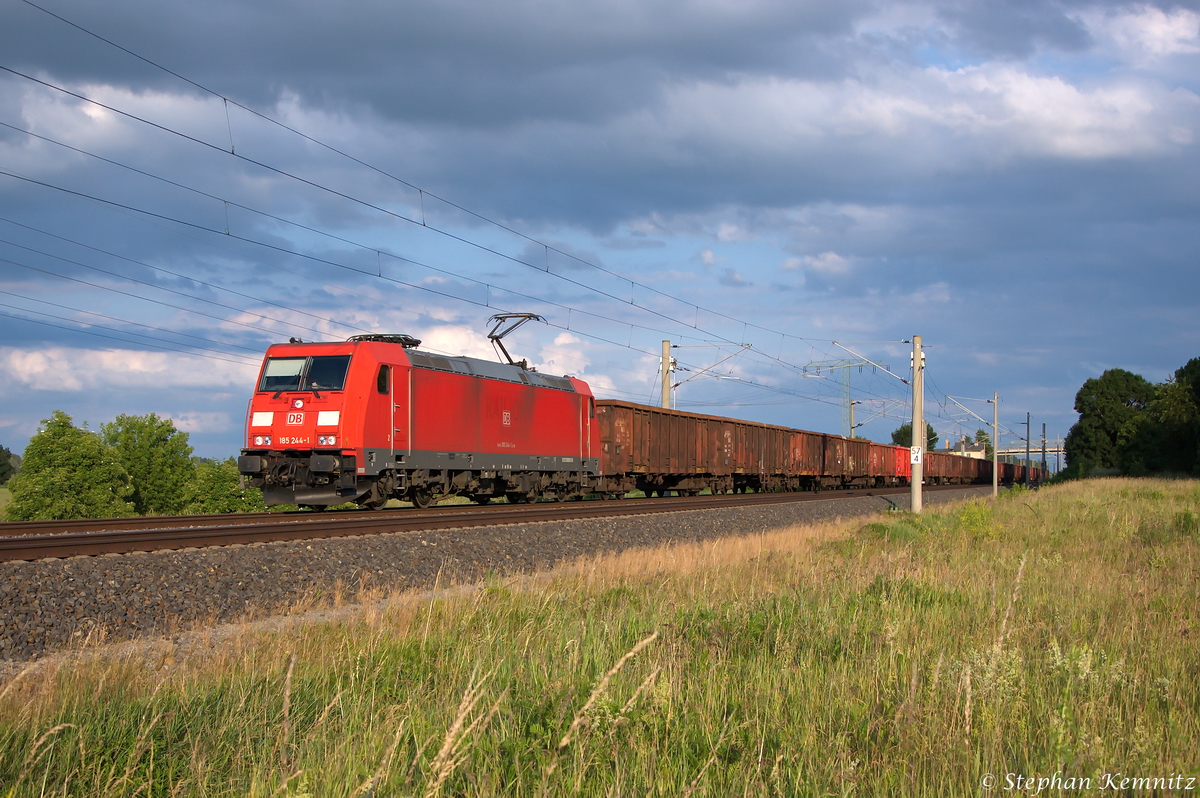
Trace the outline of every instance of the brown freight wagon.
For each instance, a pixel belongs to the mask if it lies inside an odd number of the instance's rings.
[[[908,449],[859,439],[612,400],[596,401],[596,417],[601,439],[599,493],[612,497],[638,488],[648,495],[672,490],[689,496],[710,488],[714,493],[814,489],[825,487],[908,485],[911,475]],[[950,454],[931,452],[925,456],[924,478],[927,484],[966,484],[991,481],[991,462]],[[1001,480],[1009,483],[1024,476],[1022,468],[1001,463]]]
[[[795,431],[788,428],[610,400],[596,401],[596,416],[601,438],[601,491],[616,492],[638,489],[648,493],[676,490],[688,496],[709,487],[715,492],[761,490],[782,480],[793,460],[806,460],[811,456],[806,448],[795,446],[792,436]]]
[[[666,409],[620,401],[596,401],[596,416],[601,438],[601,480],[598,491],[611,494],[637,489],[649,494],[672,490],[691,496],[707,488],[715,493],[726,492],[793,490],[835,486],[883,484],[881,470],[886,471],[886,453],[873,458],[871,442],[753,422]]]

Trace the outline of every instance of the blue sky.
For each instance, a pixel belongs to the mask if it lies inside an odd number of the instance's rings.
[[[7,0],[0,14],[0,177],[0,443],[18,451],[54,408],[94,427],[124,412],[171,416],[203,456],[235,455],[255,369],[266,345],[292,337],[335,341],[365,331],[412,333],[434,350],[494,358],[485,336],[492,312],[539,312],[548,323],[523,326],[508,347],[544,371],[585,378],[601,397],[657,402],[659,341],[678,342],[680,408],[836,432],[842,431],[842,381],[826,365],[851,358],[834,340],[906,377],[910,336],[921,334],[928,348],[927,415],[945,439],[981,426],[945,398],[1001,396],[1002,420],[1014,431],[1028,412],[1055,437],[1073,424],[1072,398],[1083,380],[1120,366],[1159,382],[1200,351],[1200,181],[1196,181],[1200,16],[1195,3],[869,2],[524,2],[178,3],[46,1],[42,8]],[[908,413],[906,385],[870,366],[850,376],[862,435],[884,441]],[[737,343],[752,346],[707,374]],[[990,420],[988,405],[964,402]]]

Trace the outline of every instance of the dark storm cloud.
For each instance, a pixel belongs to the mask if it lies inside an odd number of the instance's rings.
[[[1083,50],[1093,43],[1087,30],[1069,14],[1085,5],[1029,0],[967,0],[942,9],[939,16],[950,25],[951,38],[962,50],[976,56],[1011,58],[1024,58],[1043,48],[1072,52]]]
[[[661,2],[616,4],[420,2],[399,4],[368,2],[345,4],[281,2],[180,4],[166,7],[126,1],[107,4],[61,3],[46,6],[75,22],[217,90],[256,103],[269,103],[288,91],[319,107],[347,108],[362,104],[389,118],[474,125],[506,124],[534,118],[593,120],[656,100],[664,81],[722,77],[726,74],[790,69],[826,73],[830,67],[829,53],[816,54],[822,37],[850,34],[853,21],[869,8],[869,3],[772,2],[715,4]],[[187,91],[186,86],[24,5],[16,4],[0,45],[11,65],[42,69],[67,80],[101,80],[134,86]]]

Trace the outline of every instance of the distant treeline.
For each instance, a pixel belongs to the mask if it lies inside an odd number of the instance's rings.
[[[1137,476],[1152,473],[1170,473],[1200,476],[1200,358],[1193,358],[1164,383],[1154,384],[1139,375],[1120,369],[1108,370],[1098,378],[1088,379],[1076,395],[1075,410],[1081,416],[1069,433],[1065,442],[1068,476],[1079,477],[1093,473],[1098,469],[1115,469],[1126,475]]]
[[[238,471],[234,460],[217,461],[194,457],[187,434],[176,429],[172,421],[153,414],[138,416],[121,415],[95,432],[74,425],[69,415],[56,410],[29,442],[17,472],[8,483],[13,499],[6,509],[7,520],[38,520],[263,511],[262,492],[240,489]],[[0,467],[10,459],[0,451]]]

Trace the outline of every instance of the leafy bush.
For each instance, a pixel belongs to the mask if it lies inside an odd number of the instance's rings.
[[[30,442],[26,449],[21,471],[10,483],[13,499],[7,508],[8,520],[57,520],[78,518],[123,517],[135,515],[135,509],[129,499],[133,491],[130,479],[114,451],[95,433],[75,427],[70,416],[56,410]]]
[[[207,514],[253,512],[260,512],[266,510],[261,490],[241,489],[239,474],[235,460],[231,458],[223,461],[198,459],[193,466],[191,477],[183,487],[181,494],[183,512],[187,514]]]
[[[130,499],[138,513],[144,515],[165,515],[178,514],[184,506],[183,491],[193,473],[192,448],[188,442],[188,434],[177,430],[172,421],[151,413],[143,416],[118,415],[112,422],[101,425],[101,434],[105,443],[114,451],[125,471],[129,474],[133,489]]]

